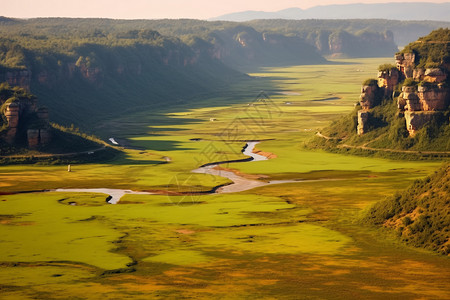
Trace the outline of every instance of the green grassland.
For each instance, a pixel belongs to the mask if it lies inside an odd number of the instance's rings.
[[[233,86],[227,91],[205,96],[194,103],[185,103],[155,111],[144,111],[107,121],[95,131],[104,138],[113,137],[128,147],[122,156],[103,164],[73,165],[70,173],[61,165],[17,165],[0,167],[0,227],[0,299],[117,299],[121,298],[142,299],[256,299],[318,299],[449,298],[450,263],[449,258],[401,244],[388,234],[361,225],[358,220],[371,206],[433,172],[442,161],[401,161],[336,154],[307,149],[303,146],[316,132],[338,116],[350,112],[358,98],[362,80],[370,76],[380,63],[385,63],[389,58],[338,60],[331,64],[262,69],[254,73],[255,80]],[[261,162],[231,163],[224,167],[259,176],[261,180],[297,178],[298,182],[266,186],[235,194],[193,195],[126,195],[118,205],[108,205],[105,194],[42,192],[6,195],[15,192],[62,188],[121,188],[126,189],[188,191],[193,187],[204,192],[230,181],[225,178],[202,174],[191,175],[190,171],[207,162],[244,158],[240,151],[246,139],[262,141],[256,149],[275,154],[276,158]],[[271,97],[264,102],[255,100],[262,89]]]

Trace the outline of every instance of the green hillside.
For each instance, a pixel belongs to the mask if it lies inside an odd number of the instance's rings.
[[[450,152],[450,75],[450,29],[440,29],[406,46],[401,52],[396,55],[396,65],[386,64],[379,67],[378,78],[366,80],[362,83],[363,89],[360,100],[352,113],[334,122],[328,127],[322,130],[321,134],[327,138],[316,138],[312,145],[340,151],[373,150],[393,150],[399,155],[423,151],[434,152]]]
[[[364,218],[365,223],[379,225],[394,231],[402,241],[417,247],[422,247],[446,255],[450,255],[450,164],[446,164],[432,175],[424,180],[417,181],[406,190],[385,201],[379,202],[372,207]]]

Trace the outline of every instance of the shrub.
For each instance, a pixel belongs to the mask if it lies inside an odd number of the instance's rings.
[[[406,78],[404,81],[403,86],[417,86],[418,83],[412,78]]]
[[[365,86],[367,85],[368,86],[372,86],[377,85],[378,87],[378,80],[376,79],[367,79],[361,84]]]
[[[378,71],[382,72],[385,71],[389,71],[394,69],[398,69],[397,68],[395,65],[391,64],[383,64],[378,67]]]
[[[407,226],[413,223],[413,222],[410,217],[406,216],[407,217],[403,218],[402,222],[404,226]]]

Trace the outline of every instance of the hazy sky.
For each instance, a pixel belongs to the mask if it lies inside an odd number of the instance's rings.
[[[307,8],[319,5],[357,3],[405,2],[431,2],[438,3],[447,2],[450,0],[408,0],[406,1],[396,0],[300,0],[224,0],[220,1],[210,0],[0,0],[0,16],[15,17],[23,18],[56,16],[59,17],[102,17],[107,18],[130,19],[140,18],[144,19],[167,18],[190,18],[205,19],[228,13],[248,10],[275,11],[291,7]]]

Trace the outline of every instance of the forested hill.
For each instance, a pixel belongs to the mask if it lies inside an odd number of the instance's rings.
[[[75,40],[106,45],[123,44],[124,39],[129,41],[138,39],[147,38],[143,32],[153,32],[166,39],[175,40],[192,48],[195,52],[204,51],[212,57],[226,62],[228,66],[236,67],[241,66],[258,67],[262,64],[273,65],[297,63],[316,63],[325,61],[315,50],[312,46],[308,44],[300,37],[292,36],[272,35],[268,40],[266,31],[258,31],[250,26],[231,22],[211,22],[185,19],[179,20],[123,20],[101,19],[40,18],[24,20],[3,18],[0,22],[0,33],[4,36],[22,37],[26,36],[36,39],[52,39]]]
[[[157,31],[139,30],[135,32],[128,32],[112,37],[97,32],[89,33],[80,33],[80,37],[49,35],[36,35],[25,33],[0,38],[0,80],[29,89],[39,98],[41,103],[49,108],[53,120],[68,124],[72,123],[82,127],[112,114],[119,115],[128,110],[147,105],[155,105],[159,103],[174,103],[181,98],[186,98],[215,88],[232,79],[243,75],[230,69],[209,55],[207,47],[197,49],[173,38],[161,36]]]
[[[249,77],[233,69],[237,66],[251,68],[267,65],[300,64],[321,63],[326,61],[315,49],[300,38],[277,35],[268,36],[249,27],[236,25],[221,27],[220,23],[203,30],[196,25],[188,26],[181,25],[177,28],[190,34],[175,34],[175,27],[163,34],[153,29],[153,21],[127,21],[103,19],[72,19],[58,18],[29,20],[0,18],[0,82],[6,81],[12,86],[20,86],[31,90],[38,98],[41,103],[49,108],[51,120],[67,124],[73,123],[81,127],[89,126],[106,116],[116,115],[145,106],[166,105],[180,101],[188,101],[197,95],[214,91],[233,81],[242,80]]]
[[[421,181],[417,181],[405,191],[398,193],[393,197],[384,201],[378,203],[371,208],[363,220],[368,223],[382,226],[395,231],[401,240],[417,247],[422,247],[446,255],[450,255],[450,165],[446,164],[437,171],[431,176]]]

